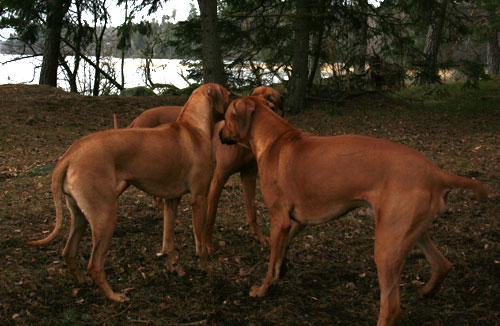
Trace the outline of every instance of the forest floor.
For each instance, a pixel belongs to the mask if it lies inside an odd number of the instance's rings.
[[[166,104],[182,104],[186,98],[162,97],[86,97],[43,86],[0,85],[0,324],[5,325],[85,325],[89,324],[114,325],[375,325],[378,317],[379,291],[373,254],[374,220],[355,211],[340,219],[315,227],[309,227],[294,240],[288,253],[288,273],[262,298],[248,297],[250,287],[264,279],[270,246],[260,244],[247,228],[239,176],[233,176],[226,185],[220,201],[214,234],[215,253],[209,258],[214,272],[207,276],[200,270],[195,256],[190,214],[190,199],[186,195],[180,206],[175,235],[180,261],[186,272],[183,278],[165,271],[164,258],[157,255],[161,248],[162,218],[150,196],[131,188],[119,198],[119,216],[105,267],[109,283],[117,291],[126,290],[131,301],[116,304],[105,298],[95,284],[78,285],[69,273],[61,256],[68,232],[69,214],[65,209],[65,226],[59,237],[51,245],[35,248],[24,246],[23,241],[43,238],[52,229],[55,215],[50,186],[51,171],[58,159],[75,140],[90,133],[112,128],[112,112],[118,113],[120,125],[124,126],[145,109]],[[292,124],[306,131],[321,135],[355,133],[385,138],[408,145],[422,152],[444,169],[457,174],[476,178],[489,186],[491,199],[482,203],[472,202],[465,191],[457,190],[450,193],[448,210],[431,225],[430,234],[440,251],[455,265],[434,298],[418,300],[417,289],[431,275],[423,254],[415,249],[409,254],[401,281],[402,314],[398,325],[500,325],[500,82],[491,81],[486,93],[475,90],[459,91],[457,96],[445,92],[428,90],[416,95],[368,94],[344,98],[342,102],[310,102],[304,112],[286,117]],[[257,198],[258,222],[268,234],[269,218],[259,192]],[[90,254],[90,231],[81,241],[79,261],[84,270]],[[457,105],[439,106],[454,100]],[[472,106],[461,105],[468,101]]]

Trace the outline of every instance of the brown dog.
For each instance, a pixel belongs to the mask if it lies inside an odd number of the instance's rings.
[[[175,122],[179,115],[183,107],[181,106],[162,106],[149,109],[140,114],[137,118],[132,121],[127,128],[150,128],[158,126],[169,123]]]
[[[180,201],[174,200],[168,200],[154,196],[154,199],[159,208],[163,213],[163,232],[161,253],[167,255],[167,270],[176,272],[181,276],[185,274],[181,266],[176,265],[176,256],[174,248],[174,224],[177,212],[177,207]],[[181,106],[160,106],[145,111],[138,116],[129,124],[127,128],[154,128],[165,124],[172,123],[176,121],[183,107]],[[117,195],[119,196],[131,185],[124,180],[117,185]],[[118,122],[115,114],[113,114],[114,128],[118,130]]]
[[[430,280],[419,292],[424,297],[436,291],[452,265],[438,250],[429,238],[426,228],[445,207],[446,194],[453,188],[474,189],[478,198],[485,199],[487,195],[485,187],[477,181],[457,176],[439,169],[435,164],[422,154],[406,146],[385,140],[356,135],[321,137],[303,133],[289,124],[273,112],[258,97],[246,97],[232,101],[225,115],[225,126],[219,134],[223,143],[239,143],[249,146],[257,159],[262,194],[270,215],[271,224],[270,228],[271,248],[270,261],[266,277],[261,285],[252,287],[250,296],[264,296],[269,286],[278,280],[287,245],[296,233],[306,225],[315,225],[337,218],[358,207],[369,207],[374,212],[376,223],[374,256],[377,267],[381,298],[378,325],[392,325],[401,313],[400,305],[399,282],[405,259],[414,243],[422,250],[430,264],[432,272]]]
[[[213,140],[213,154],[216,160],[216,165],[210,187],[208,199],[208,208],[206,228],[206,243],[209,254],[213,251],[212,233],[219,199],[223,188],[228,179],[232,174],[240,172],[248,226],[261,242],[265,242],[269,239],[262,234],[261,228],[256,221],[255,196],[257,169],[257,164],[250,149],[239,146],[222,146],[218,134],[224,123],[220,122],[216,124]],[[161,124],[174,122],[182,107],[174,106],[162,106],[146,110],[134,119],[128,128],[141,127],[153,128]],[[161,198],[154,198],[164,213],[164,229],[161,253],[166,254],[174,249],[173,229],[169,229],[168,214],[175,211],[178,203],[172,203],[176,207],[168,207],[168,203],[162,202]],[[259,86],[252,91],[250,95],[263,97],[268,101],[267,105],[283,116],[284,112],[284,99],[278,91],[268,86]],[[167,260],[168,269],[183,274],[182,267],[170,265],[176,261]],[[125,181],[118,186],[119,195],[129,186]],[[115,119],[115,128],[119,127]]]
[[[75,142],[66,152],[57,164],[52,176],[52,189],[56,210],[56,227],[49,236],[42,240],[28,242],[29,245],[43,245],[53,240],[62,228],[62,200],[64,196],[71,213],[71,224],[69,238],[62,254],[70,271],[79,282],[85,281],[85,277],[77,265],[77,257],[78,244],[89,222],[91,228],[93,248],[88,266],[88,270],[95,281],[109,299],[121,302],[128,300],[124,293],[114,293],[106,280],[104,269],[104,262],[114,229],[117,216],[117,185],[123,181],[133,185],[146,192],[173,202],[177,203],[182,195],[189,192],[192,198],[192,213],[196,247],[202,267],[206,267],[206,252],[202,230],[207,210],[207,197],[214,165],[211,141],[215,123],[222,115],[229,102],[229,92],[222,86],[215,84],[207,84],[196,89],[188,100],[176,122],[155,129],[141,128],[110,130],[99,132],[85,137]]]
[[[268,241],[268,237],[263,235],[260,227],[256,221],[255,194],[256,188],[257,164],[251,151],[247,148],[240,146],[226,146],[222,145],[218,135],[219,131],[223,128],[225,122],[220,122],[216,125],[214,136],[212,143],[214,147],[214,155],[216,159],[216,165],[210,187],[208,199],[208,208],[206,228],[206,245],[209,253],[213,252],[213,246],[212,235],[218,203],[223,188],[229,177],[233,174],[240,172],[245,208],[247,215],[247,223],[251,231],[255,234],[261,243]],[[259,86],[251,92],[251,96],[258,96],[267,100],[266,105],[283,116],[284,114],[284,100],[280,93],[273,88],[266,86]]]

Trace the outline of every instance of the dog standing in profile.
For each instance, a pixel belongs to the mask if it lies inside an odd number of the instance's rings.
[[[192,203],[193,229],[196,243],[196,252],[199,256],[201,268],[206,268],[207,251],[204,242],[202,229],[206,219],[207,205],[207,196],[215,163],[212,151],[212,139],[215,123],[221,118],[230,101],[229,91],[217,84],[205,84],[194,91],[183,108],[176,122],[157,128],[134,128],[102,131],[79,139],[65,153],[57,164],[52,176],[52,189],[56,210],[56,224],[54,230],[44,239],[26,243],[34,246],[43,245],[53,241],[61,229],[63,222],[63,208],[62,201],[64,197],[71,214],[71,223],[69,236],[62,255],[69,270],[78,282],[85,282],[86,278],[78,266],[76,257],[80,240],[89,223],[92,234],[92,250],[88,268],[93,279],[109,299],[120,302],[127,300],[126,294],[112,291],[105,277],[104,263],[117,219],[117,188],[120,183],[125,182],[155,196],[164,198],[168,201],[178,202],[181,196],[187,193],[191,193]]]
[[[267,274],[262,284],[251,287],[250,296],[264,296],[270,285],[279,280],[280,270],[290,240],[306,225],[317,225],[342,216],[356,208],[365,207],[374,213],[376,223],[374,253],[380,288],[380,308],[378,326],[393,325],[401,313],[400,302],[400,278],[407,254],[415,244],[421,249],[430,265],[432,274],[430,280],[418,291],[423,298],[436,292],[452,265],[439,251],[430,239],[426,229],[439,214],[445,210],[447,193],[454,188],[473,189],[477,199],[487,199],[487,189],[478,181],[458,176],[442,170],[424,155],[406,146],[386,140],[357,135],[322,137],[301,132],[270,110],[259,97],[246,97],[232,101],[225,115],[225,125],[219,134],[223,144],[242,144],[250,147],[256,158],[259,170],[261,191],[270,216],[270,241],[271,251]]]

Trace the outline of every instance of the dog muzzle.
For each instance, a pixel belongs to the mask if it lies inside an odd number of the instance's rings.
[[[236,141],[230,138],[224,137],[222,133],[222,130],[220,130],[219,135],[220,140],[222,144],[229,145],[236,145],[237,143]]]

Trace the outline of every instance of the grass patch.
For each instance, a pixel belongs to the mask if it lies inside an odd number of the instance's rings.
[[[409,87],[388,96],[393,99],[401,101],[406,105],[415,109],[428,109],[446,112],[452,112],[459,111],[471,113],[484,112],[498,110],[498,103],[500,99],[500,84],[496,81],[480,81],[477,88],[466,87],[465,82],[458,82]]]
[[[339,110],[338,109],[337,105],[333,104],[323,104],[318,107],[318,108],[326,113],[330,116],[333,117],[337,116],[341,116],[341,114]]]
[[[53,164],[48,164],[46,165],[33,168],[19,175],[19,177],[25,177],[42,176],[50,173],[54,170],[55,166],[55,163],[51,163]]]

